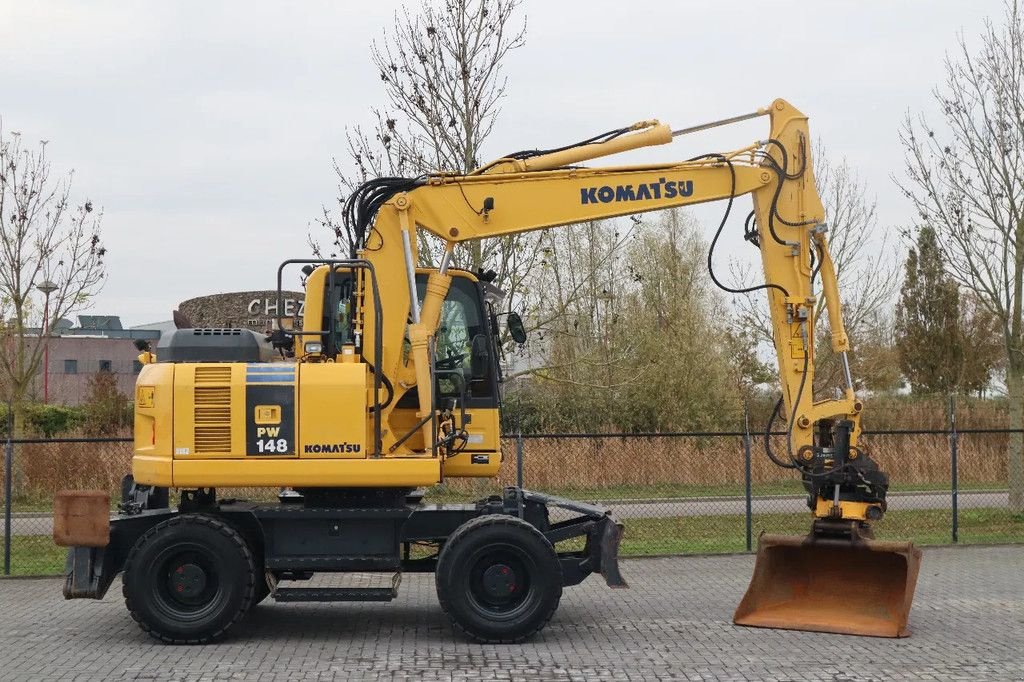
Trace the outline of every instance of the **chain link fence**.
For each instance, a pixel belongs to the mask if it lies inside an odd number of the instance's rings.
[[[503,466],[496,480],[452,479],[427,491],[428,502],[473,501],[520,481],[527,488],[574,499],[605,504],[627,526],[621,549],[623,556],[739,552],[755,550],[760,532],[803,535],[811,528],[805,494],[796,473],[773,466],[764,453],[764,435],[742,428],[735,432],[698,432],[634,434],[533,434],[503,439]],[[950,428],[864,432],[862,443],[891,477],[887,516],[874,527],[879,539],[908,540],[921,544],[1024,542],[1024,514],[1014,513],[1009,505],[1007,451],[1011,429],[956,429],[953,419]],[[120,498],[120,479],[131,467],[132,439],[7,440],[4,449],[3,488],[3,575],[44,575],[62,572],[65,552],[52,543],[52,500],[57,491],[67,489],[107,489],[114,503]],[[221,497],[275,500],[277,489],[221,489]],[[776,433],[769,438],[775,452],[785,452],[785,433]]]
[[[760,436],[747,433],[679,433],[675,434],[562,434],[555,436],[525,436],[508,444],[506,458],[520,445],[523,452],[523,479],[526,487],[608,506],[627,527],[620,551],[625,555],[650,555],[756,551],[757,537],[762,532],[793,535],[806,535],[811,524],[806,494],[796,473],[776,467],[765,457]],[[911,540],[920,545],[1024,542],[1024,514],[1012,512],[1009,504],[1007,466],[1007,430],[969,431],[904,430],[897,432],[866,433],[862,442],[890,477],[887,515],[873,527],[879,540]],[[785,434],[772,437],[774,452],[785,452]]]

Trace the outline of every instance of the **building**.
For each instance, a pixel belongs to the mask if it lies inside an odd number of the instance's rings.
[[[279,305],[276,289],[214,294],[183,301],[174,312],[174,319],[125,329],[118,316],[94,315],[79,315],[77,327],[67,319],[55,322],[48,340],[49,361],[47,366],[41,367],[34,388],[34,398],[42,402],[45,395],[50,403],[78,405],[87,401],[90,394],[89,380],[98,373],[107,372],[115,376],[118,390],[128,397],[133,397],[136,377],[141,369],[135,342],[140,339],[147,340],[155,351],[161,335],[182,327],[228,327],[267,331],[276,327],[279,316],[287,328],[302,314],[304,295],[300,292],[284,291]]]
[[[118,316],[80,315],[78,327],[63,319],[55,324],[51,335],[45,342],[48,346],[48,363],[44,361],[34,386],[36,398],[41,401],[45,398],[51,403],[77,405],[87,401],[90,394],[89,380],[99,372],[110,373],[115,377],[119,391],[129,397],[133,395],[135,378],[141,368],[135,341],[139,339],[149,341],[154,347],[161,336],[158,329],[124,329]]]

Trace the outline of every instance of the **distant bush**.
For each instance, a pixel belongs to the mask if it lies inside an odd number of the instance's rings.
[[[85,414],[83,408],[49,404],[33,404],[26,407],[26,425],[34,435],[49,438],[75,430],[85,421]]]
[[[133,416],[130,402],[127,397],[118,390],[115,376],[108,372],[99,372],[89,379],[89,398],[82,408],[84,413],[83,429],[88,436],[109,436],[117,434],[125,427],[131,425]]]
[[[29,403],[24,406],[24,430],[22,438],[50,438],[80,435],[95,437],[120,436],[132,425],[133,407],[128,398],[117,390],[116,379],[113,374],[101,372],[89,379],[89,397],[82,406],[71,406],[55,404]],[[9,433],[10,418],[8,405],[0,402],[0,438],[6,438]]]
[[[25,437],[38,437],[49,438],[75,431],[82,425],[85,419],[85,414],[82,408],[62,405],[34,403],[25,405]],[[9,432],[9,413],[7,404],[0,403],[0,437],[6,437]]]

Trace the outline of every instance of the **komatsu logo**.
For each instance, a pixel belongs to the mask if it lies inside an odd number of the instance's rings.
[[[329,454],[352,453],[359,453],[361,449],[361,445],[347,442],[341,443],[331,443],[304,445],[304,452],[307,454]]]
[[[693,193],[693,182],[689,180],[666,180],[666,178],[659,178],[658,182],[624,185],[581,188],[581,204],[590,204],[635,201],[658,199],[670,199],[678,197],[690,197]]]

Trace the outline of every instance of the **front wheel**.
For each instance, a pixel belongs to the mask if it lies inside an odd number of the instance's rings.
[[[489,643],[520,643],[542,629],[554,614],[562,594],[562,575],[556,552],[550,542],[533,526],[518,518],[499,513],[475,518],[460,526],[448,539],[439,556],[436,571],[436,585],[440,604],[456,628],[478,642]]]
[[[216,517],[200,514],[188,514],[173,517],[155,526],[142,536],[131,550],[124,569],[123,592],[129,612],[145,631],[156,638],[169,643],[206,643],[219,638],[248,611],[254,597],[255,563],[247,542],[229,525]]]

